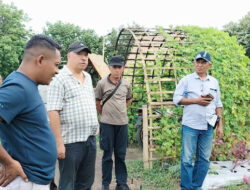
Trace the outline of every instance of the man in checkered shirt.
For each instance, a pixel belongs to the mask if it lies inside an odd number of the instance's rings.
[[[80,190],[90,189],[94,181],[95,171],[96,149],[96,140],[95,136],[99,126],[95,102],[95,96],[92,84],[91,76],[83,70],[87,67],[88,61],[88,53],[91,53],[88,47],[79,41],[78,41],[73,43],[69,47],[67,56],[68,62],[53,79],[49,86],[47,100],[47,108],[51,126],[56,138],[60,173],[59,190],[71,190],[75,189]]]

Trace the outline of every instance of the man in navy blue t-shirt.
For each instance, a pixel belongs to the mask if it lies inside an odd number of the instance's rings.
[[[58,73],[58,66],[61,60],[60,55],[60,45],[47,36],[43,35],[34,35],[28,42],[26,46],[23,59],[21,64],[17,71],[12,72],[4,81],[0,88],[0,139],[1,143],[0,148],[0,162],[3,168],[0,177],[0,189],[15,189],[23,189],[28,190],[34,188],[42,190],[49,190],[49,184],[54,176],[55,164],[57,157],[57,152],[55,138],[49,125],[47,119],[46,111],[42,100],[38,91],[38,84],[49,84],[53,76]]]

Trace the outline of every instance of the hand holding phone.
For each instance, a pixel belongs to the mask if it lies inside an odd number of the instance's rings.
[[[202,95],[200,96],[204,98],[209,98],[214,99],[213,95],[209,93],[210,94]]]
[[[201,96],[198,100],[198,104],[204,106],[206,106],[210,104],[214,97],[210,94],[205,94],[207,95],[201,95]]]

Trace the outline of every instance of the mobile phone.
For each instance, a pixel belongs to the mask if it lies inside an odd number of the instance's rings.
[[[206,98],[210,98],[214,99],[214,96],[213,95],[209,93],[210,94],[202,95],[202,97]]]
[[[213,99],[214,99],[214,96],[213,95],[209,93],[207,96]]]

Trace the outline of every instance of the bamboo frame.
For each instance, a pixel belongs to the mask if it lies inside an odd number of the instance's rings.
[[[163,47],[166,43],[165,38],[160,32],[155,29],[131,28],[125,28],[120,31],[116,42],[115,49],[120,55],[125,56],[127,68],[132,71],[132,74],[124,73],[124,77],[128,78],[134,88],[138,81],[135,78],[141,77],[142,74],[137,76],[136,70],[143,70],[144,82],[146,89],[148,104],[143,106],[142,105],[143,113],[143,156],[144,168],[152,168],[152,160],[162,160],[170,158],[169,156],[158,158],[154,158],[154,154],[156,151],[154,144],[155,139],[153,130],[161,130],[161,127],[157,126],[153,126],[153,120],[162,116],[155,114],[153,110],[165,107],[170,109],[174,107],[172,100],[173,93],[174,93],[173,89],[162,89],[167,86],[164,82],[171,83],[177,86],[177,80],[175,64],[175,49],[173,49],[174,45],[168,44],[168,47]],[[180,41],[185,38],[185,34],[180,30],[163,29],[174,38]],[[163,64],[158,66],[156,60],[160,60]],[[172,43],[178,43],[177,41],[171,42]],[[171,51],[174,52],[171,56]],[[155,88],[149,88],[153,86]],[[139,63],[143,65],[138,65]]]
[[[143,156],[144,168],[149,168],[149,164],[148,151],[148,120],[147,116],[148,116],[147,110],[147,106],[145,105],[142,106],[143,112],[143,148],[144,146],[143,151]]]

